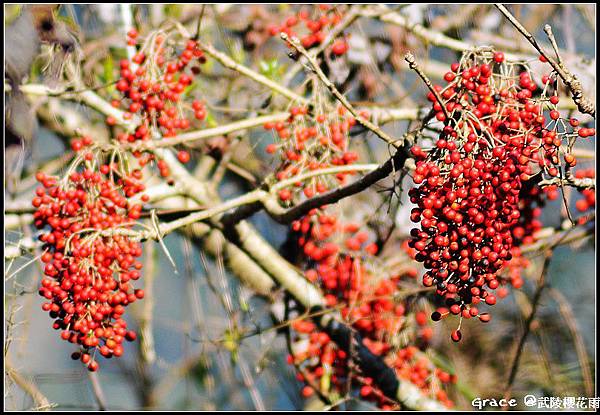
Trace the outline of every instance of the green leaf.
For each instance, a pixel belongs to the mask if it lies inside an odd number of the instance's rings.
[[[238,63],[243,64],[245,60],[246,54],[242,47],[235,47],[231,49],[232,59]]]
[[[189,86],[185,88],[183,92],[181,97],[184,98],[189,96],[191,92],[198,88],[198,83],[194,81],[189,85]]]
[[[284,72],[285,66],[280,66],[279,62],[276,58],[268,60],[261,60],[259,63],[259,69],[260,73],[270,79],[274,80],[278,80]]]
[[[207,111],[206,121],[207,125],[207,127],[212,128],[219,126],[216,120],[210,111]]]
[[[321,390],[325,395],[329,392],[331,384],[331,368],[328,367],[328,365],[324,368],[326,369],[324,374],[323,375],[320,380],[320,386]]]
[[[267,74],[269,71],[270,67],[269,63],[263,60],[262,59],[259,63],[259,68],[261,73],[263,74]]]
[[[249,304],[244,300],[246,299],[241,298],[239,299],[240,309],[244,312],[249,312]]]
[[[241,339],[241,335],[239,331],[235,327],[232,329],[227,329],[224,334],[223,347],[230,352],[232,362],[237,362],[239,355],[239,348]]]
[[[104,61],[103,68],[102,83],[107,84],[111,84],[114,80],[114,61],[110,53]],[[112,85],[107,88],[110,93],[114,93],[115,89],[114,85]]]

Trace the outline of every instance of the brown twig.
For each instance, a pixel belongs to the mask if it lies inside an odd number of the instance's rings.
[[[589,360],[582,335],[578,328],[577,321],[575,317],[571,306],[562,293],[554,288],[550,287],[548,291],[550,295],[558,304],[560,312],[566,323],[573,340],[580,367],[585,390],[585,396],[594,396],[594,387],[593,380],[589,365]]]
[[[308,100],[285,87],[243,65],[236,62],[227,55],[215,49],[212,45],[202,44],[201,47],[206,53],[227,68],[238,72],[265,86],[273,91],[278,93],[293,101],[304,105],[308,105]]]
[[[145,271],[144,274],[144,303],[142,307],[139,323],[140,340],[139,347],[140,356],[143,364],[152,364],[156,359],[156,354],[154,346],[153,322],[154,294],[154,281],[156,274],[156,269],[157,257],[155,254],[155,248],[153,244],[147,244],[145,251],[146,256],[144,266]]]
[[[546,276],[552,255],[552,250],[548,249],[545,253],[545,257],[540,276],[538,280],[537,287],[532,300],[532,309],[525,323],[524,331],[519,340],[516,350],[515,356],[513,360],[503,397],[508,400],[511,394],[513,384],[517,374],[522,353],[528,336],[532,328],[532,324],[535,318],[543,290],[546,288]]]
[[[531,330],[532,324],[536,314],[543,290],[547,287],[546,280],[546,276],[554,250],[554,248],[564,242],[575,228],[575,226],[564,232],[547,247],[544,251],[544,259],[541,274],[538,280],[537,287],[532,300],[532,307],[531,312],[526,322],[524,331],[519,341],[514,359],[511,368],[504,394],[504,398],[508,399],[510,396],[513,384],[517,374],[521,356],[527,338]]]
[[[394,171],[397,171],[402,169],[406,160],[409,156],[407,151],[401,148],[393,156],[380,166],[361,178],[347,185],[310,198],[299,204],[290,208],[286,209],[280,207],[277,201],[270,198],[265,198],[258,202],[240,207],[231,213],[224,216],[222,221],[226,226],[230,226],[253,215],[265,207],[268,214],[279,223],[289,223],[307,214],[310,210],[330,204],[335,203],[345,198],[361,192],[386,177]]]
[[[315,57],[322,53],[339,35],[361,15],[360,9],[365,6],[359,5],[352,5],[347,13],[345,13],[343,19],[330,31],[328,33],[324,41],[310,51]],[[288,70],[283,79],[282,83],[285,87],[290,84],[294,77],[302,68],[302,62],[298,62]]]
[[[578,178],[574,177],[571,172],[570,176],[568,173],[563,179],[557,177],[540,181],[539,186],[548,186],[553,185],[561,187],[564,186],[568,186],[573,187],[579,190],[588,189],[595,189],[595,179],[591,178]]]
[[[535,38],[510,12],[503,4],[494,4],[498,9],[510,22],[531,44],[548,62],[560,77],[571,93],[571,97],[577,106],[580,112],[589,114],[595,118],[595,104],[588,98],[584,95],[583,86],[577,77],[569,71],[559,62],[552,57],[540,46]]]
[[[400,148],[399,140],[396,140],[386,133],[379,127],[358,113],[356,109],[352,106],[345,96],[336,88],[332,81],[327,78],[314,58],[310,55],[308,53],[297,38],[293,37],[290,38],[286,33],[281,33],[281,38],[286,41],[303,56],[305,57],[309,64],[311,69],[317,76],[320,80],[332,94],[353,116],[360,124],[375,134],[390,145],[396,148]]]
[[[576,226],[563,231],[559,230],[552,230],[550,235],[546,236],[539,240],[531,244],[525,245],[520,248],[522,253],[531,253],[541,251],[549,247],[554,247],[575,242],[594,235],[594,228],[588,228],[580,226]]]
[[[12,380],[25,392],[33,399],[35,405],[37,410],[49,410],[52,406],[49,401],[46,397],[31,380],[27,379],[12,367],[11,363],[7,360],[5,363],[5,371]]]
[[[88,372],[91,385],[92,385],[92,389],[94,397],[98,406],[98,410],[102,411],[106,411],[107,409],[106,401],[104,393],[98,378],[97,373],[93,372]]]
[[[457,39],[452,38],[438,31],[432,30],[419,23],[413,22],[407,17],[393,10],[382,4],[377,5],[373,4],[363,9],[362,16],[376,18],[382,22],[399,26],[410,32],[427,43],[435,46],[447,48],[456,51],[461,52],[473,49],[474,45],[465,42]],[[506,54],[507,60],[520,61],[528,60],[530,56],[518,54]]]
[[[560,67],[564,67],[558,46],[550,25],[546,24],[544,27],[544,30],[547,36],[551,43],[551,45],[555,53],[557,60],[557,62]]]
[[[439,92],[435,89],[433,85],[427,76],[419,66],[416,61],[415,56],[408,52],[405,56],[405,60],[409,65],[409,67],[415,71],[433,94],[441,107],[444,114],[447,120],[450,120],[450,115]]]

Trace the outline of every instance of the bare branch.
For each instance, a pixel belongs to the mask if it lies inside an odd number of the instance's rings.
[[[310,56],[306,50],[301,44],[298,39],[293,37],[291,38],[285,33],[281,33],[281,38],[286,41],[291,45],[302,55],[306,58],[312,70],[340,103],[352,114],[357,121],[359,123],[382,139],[391,146],[398,148],[399,146],[398,140],[393,138],[386,133],[379,127],[361,115],[356,110],[345,97],[326,76],[321,69],[319,65],[312,56]]]
[[[421,69],[417,63],[412,53],[407,53],[404,58],[409,65],[409,67],[415,71],[433,94],[441,107],[443,112],[447,119],[450,119],[450,115],[439,92],[435,89],[433,85],[425,73]]]
[[[548,62],[559,76],[570,91],[573,100],[577,106],[580,112],[589,114],[595,118],[595,104],[588,98],[584,95],[583,86],[577,77],[569,71],[546,52],[543,49],[538,43],[534,36],[511,14],[505,6],[501,4],[494,4],[498,9],[510,22],[532,45]]]
[[[25,392],[32,398],[36,406],[36,410],[47,410],[51,409],[52,405],[46,397],[32,381],[26,378],[13,368],[10,362],[9,363],[7,359],[5,362],[5,368],[6,372],[11,379]]]
[[[236,62],[227,55],[217,50],[211,45],[202,44],[201,46],[204,51],[219,62],[224,66],[232,70],[234,70],[265,86],[274,91],[299,104],[308,105],[308,100],[285,87],[258,73],[247,67]]]

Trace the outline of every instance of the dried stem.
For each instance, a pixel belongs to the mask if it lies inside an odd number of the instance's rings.
[[[561,187],[564,186],[568,186],[573,187],[579,190],[588,189],[595,189],[595,178],[575,178],[572,174],[567,175],[562,179],[558,177],[553,178],[540,181],[538,186],[548,186],[553,185]]]
[[[513,384],[516,378],[522,353],[528,336],[531,330],[533,321],[534,321],[543,291],[546,287],[546,276],[552,255],[552,250],[548,249],[545,253],[545,257],[540,276],[538,280],[537,287],[532,300],[532,309],[525,323],[524,331],[519,340],[516,350],[515,356],[512,363],[509,375],[503,396],[506,399],[510,398]]]
[[[510,22],[531,44],[548,62],[560,77],[571,93],[571,97],[577,106],[580,112],[588,114],[595,118],[595,104],[588,98],[584,95],[583,86],[577,77],[565,68],[545,51],[538,43],[534,36],[512,15],[504,5],[500,4],[494,4],[498,9]]]
[[[351,5],[349,11],[345,13],[343,19],[331,30],[327,34],[326,39],[313,49],[311,49],[311,54],[316,57],[320,54],[349,26],[361,15],[361,11],[362,5]],[[299,61],[286,72],[282,82],[286,86],[289,84],[302,68],[303,61]]]
[[[446,119],[450,119],[450,115],[439,92],[435,89],[433,85],[427,76],[419,66],[411,52],[405,55],[405,59],[409,66],[409,67],[415,71],[423,81],[435,97],[437,101],[441,107]]]
[[[46,397],[31,380],[27,379],[16,370],[12,366],[10,362],[7,359],[5,362],[5,370],[9,377],[25,392],[33,399],[35,405],[37,410],[47,410],[51,409],[52,405]]]
[[[319,65],[313,57],[309,55],[305,48],[301,44],[298,39],[294,37],[290,38],[286,33],[281,33],[281,38],[288,43],[302,55],[306,58],[312,70],[340,103],[346,108],[361,125],[371,131],[390,145],[396,148],[400,147],[399,141],[393,138],[386,133],[379,127],[358,113],[356,109],[352,106],[345,96],[339,92],[339,91],[323,72]]]
[[[139,346],[140,350],[140,355],[144,364],[152,364],[156,359],[156,354],[154,346],[153,322],[154,294],[154,281],[156,273],[156,266],[157,258],[155,254],[155,250],[154,245],[148,244],[145,249],[145,253],[146,257],[144,265],[144,302],[139,322],[140,342]]]
[[[364,8],[362,12],[362,16],[376,18],[382,22],[399,26],[410,32],[424,41],[434,46],[443,47],[460,52],[468,50],[474,49],[474,45],[450,37],[440,32],[429,29],[418,23],[411,22],[408,17],[394,11],[382,4],[377,5],[370,5]],[[505,54],[507,59],[515,61],[525,61],[531,58],[530,56],[517,54]]]
[[[581,371],[586,396],[594,396],[594,388],[593,379],[589,365],[589,359],[581,333],[578,327],[577,320],[569,303],[561,292],[551,287],[549,287],[548,291],[550,295],[558,304],[560,312],[566,323],[573,340]]]
[[[550,25],[546,24],[544,27],[544,30],[547,36],[550,41],[556,56],[558,65],[561,67],[564,67],[563,64],[559,49],[555,38]]]
[[[93,394],[97,404],[100,411],[104,411],[108,409],[107,408],[105,396],[103,390],[99,381],[97,373],[88,372],[90,381],[92,388]]]
[[[247,77],[286,97],[287,98],[296,103],[306,105],[308,104],[308,100],[289,89],[256,72],[249,68],[236,62],[227,55],[215,49],[212,45],[202,44],[201,46],[204,51],[227,68],[234,70]]]

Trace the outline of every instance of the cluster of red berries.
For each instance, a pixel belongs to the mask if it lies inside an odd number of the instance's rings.
[[[357,153],[348,150],[349,138],[349,131],[357,122],[344,108],[340,106],[338,110],[313,116],[308,111],[307,107],[294,107],[290,109],[290,117],[284,122],[269,122],[264,125],[264,129],[274,131],[277,139],[276,143],[269,144],[266,148],[267,153],[272,154],[277,152],[281,155],[282,161],[275,173],[276,180],[280,181],[300,175],[336,166],[352,165],[358,158]],[[282,202],[293,202],[304,196],[309,199],[316,194],[323,193],[346,182],[347,175],[352,175],[352,171],[345,171],[332,175],[314,176],[307,180],[301,180],[289,188],[285,188],[279,191],[279,197]]]
[[[102,165],[95,170],[91,152],[85,149],[92,143],[89,137],[73,140],[72,147],[86,151],[83,164],[72,168],[72,172],[62,180],[40,173],[35,176],[42,186],[37,189],[31,204],[35,207],[34,222],[37,228],[47,230],[38,237],[45,244],[41,260],[45,264],[39,294],[48,300],[41,307],[54,319],[53,328],[61,331],[61,339],[80,345],[80,351],[72,354],[73,359],[80,359],[90,371],[96,371],[99,366],[95,358],[97,353],[107,358],[123,355],[123,340],[135,341],[136,333],[127,329],[127,324],[122,317],[126,306],[144,297],[143,290],[133,288],[131,282],[140,279],[142,264],[135,259],[142,254],[141,244],[127,235],[141,214],[141,205],[132,203],[128,200],[145,189],[141,182],[141,171],[123,172],[116,163]]]
[[[504,62],[504,56],[497,52],[490,55],[486,53],[469,53],[444,76],[447,87],[434,86],[442,101],[432,92],[427,97],[433,104],[437,120],[443,124],[435,146],[427,151],[415,145],[411,150],[417,165],[412,179],[417,186],[409,192],[411,202],[418,206],[411,211],[411,219],[421,225],[411,231],[410,247],[417,251],[414,259],[423,263],[426,270],[422,282],[427,286],[436,286],[437,294],[445,298],[446,305],[433,313],[432,318],[438,320],[452,314],[467,318],[476,317],[485,322],[490,320],[489,314],[480,312],[476,305],[482,302],[491,306],[497,302],[493,292],[499,285],[498,272],[519,253],[517,246],[532,241],[532,235],[542,226],[538,219],[544,199],[542,190],[527,181],[539,173],[553,177],[559,175],[557,155],[566,133],[555,130],[560,116],[550,111],[551,124],[546,124],[541,100],[533,97],[538,88],[527,70],[515,75],[516,66]],[[459,341],[461,337],[460,329],[452,332],[452,340]],[[515,285],[521,285],[523,280],[515,279]],[[553,97],[550,101],[554,106],[558,101]]]
[[[154,137],[174,137],[179,132],[189,129],[191,125],[189,114],[193,113],[195,120],[203,121],[208,116],[204,102],[195,99],[190,106],[181,100],[199,72],[201,68],[195,64],[203,64],[206,60],[204,53],[195,40],[187,40],[182,50],[177,52],[178,44],[170,44],[167,38],[160,33],[155,35],[149,41],[152,47],[146,46],[133,56],[132,61],[124,60],[120,61],[120,78],[115,87],[123,97],[112,101],[113,107],[125,109],[124,119],[132,119],[134,114],[140,118],[140,122],[132,133],[122,132],[117,135],[117,139],[121,142],[147,141]],[[154,154],[139,152],[134,153],[143,166],[155,158]],[[138,45],[138,32],[133,29],[128,32],[128,45]],[[158,168],[164,178],[170,174],[165,162],[158,160]],[[182,164],[190,160],[188,151],[182,150],[177,154]],[[108,125],[114,125],[117,121],[112,117],[107,117]]]
[[[371,266],[379,249],[376,243],[370,242],[370,235],[355,223],[343,224],[325,208],[311,210],[308,215],[291,224],[302,254],[301,261],[306,264],[305,277],[323,290],[327,307],[339,307],[343,319],[362,335],[364,344],[371,352],[384,358],[402,376],[420,387],[424,392],[448,406],[453,405],[439,385],[456,379],[447,373],[438,369],[421,354],[416,347],[394,344],[399,332],[406,333],[406,325],[412,326],[411,334],[416,342],[426,347],[433,334],[424,311],[407,312],[407,305],[395,298],[401,279],[417,278],[416,268],[395,277],[374,277],[379,274]],[[335,111],[320,111],[315,117],[304,107],[292,107],[287,121],[267,123],[264,127],[276,134],[276,142],[267,146],[266,151],[270,154],[278,152],[282,161],[276,170],[275,179],[279,182],[291,178],[293,184],[279,191],[279,199],[286,203],[293,203],[327,191],[344,183],[351,172],[344,171],[334,175],[315,175],[309,174],[327,168],[354,164],[359,155],[349,150],[349,131],[357,121],[341,106]],[[324,394],[345,390],[349,379],[362,398],[377,403],[381,408],[392,409],[394,404],[377,387],[371,378],[349,371],[349,356],[331,340],[326,332],[319,331],[314,323],[307,319],[296,319],[292,325],[297,337],[293,354],[288,361],[302,367],[297,378],[307,384],[302,391],[303,396],[309,397],[318,389]]]
[[[292,230],[296,233],[299,247],[308,266],[305,271],[305,277],[323,290],[326,303],[328,307],[339,307],[343,319],[361,334],[364,344],[374,354],[382,357],[402,377],[417,385],[424,393],[449,407],[453,404],[439,385],[456,381],[455,377],[434,366],[417,347],[397,344],[400,335],[412,335],[414,342],[426,347],[433,334],[432,328],[428,326],[427,314],[422,310],[411,311],[403,300],[396,299],[401,281],[414,280],[417,275],[416,269],[409,270],[400,275],[387,277],[376,271],[374,261],[379,248],[375,243],[369,242],[370,236],[355,223],[342,224],[335,216],[315,209],[308,215],[292,224]],[[349,358],[346,352],[338,348],[325,332],[319,331],[314,323],[307,320],[295,320],[292,327],[296,332],[297,341],[294,356],[289,356],[289,362],[298,365],[303,369],[298,378],[307,383],[302,392],[307,397],[314,393],[314,387],[319,387],[322,393],[332,392],[324,389],[323,384],[339,392],[345,390],[350,379],[361,398],[375,403],[383,409],[393,409],[394,403],[381,392],[371,378],[349,371]],[[413,326],[412,330],[406,326]]]
[[[290,37],[298,37],[304,48],[309,49],[320,45],[327,38],[327,31],[332,29],[340,22],[343,17],[343,13],[339,7],[335,7],[325,4],[321,4],[313,7],[311,12],[305,6],[295,14],[288,17],[283,24],[279,26],[273,25],[268,28],[270,36],[276,36],[281,33],[285,33]],[[338,38],[333,43],[331,47],[331,53],[336,56],[344,55],[348,50],[348,41],[344,38]],[[303,22],[303,28],[297,28]],[[297,29],[301,34],[296,33]]]
[[[506,262],[503,266],[509,271],[504,275],[498,275],[496,276],[501,285],[505,285],[507,281],[513,288],[518,289],[522,287],[524,283],[522,276],[522,272],[529,264],[529,260],[522,255],[520,247],[521,246],[533,243],[535,239],[534,235],[543,227],[541,220],[542,208],[547,202],[558,198],[558,190],[554,187],[542,188],[527,182],[521,190],[518,206],[520,215],[512,230],[513,245],[510,249],[511,259]],[[504,287],[500,287],[496,293],[499,298],[505,298],[509,291]]]

